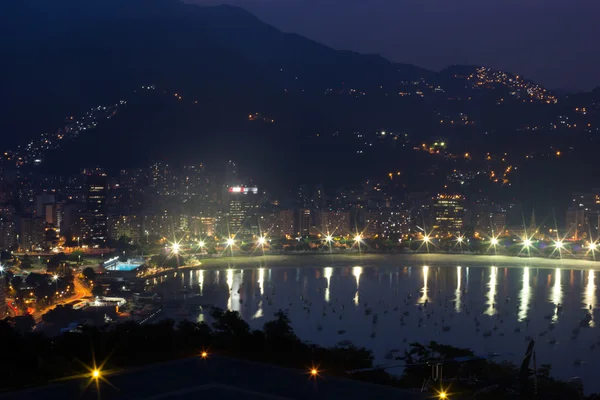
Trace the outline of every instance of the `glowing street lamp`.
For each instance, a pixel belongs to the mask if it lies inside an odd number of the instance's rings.
[[[429,243],[430,239],[430,237],[426,235],[426,236],[423,237],[423,241],[426,243]]]
[[[92,378],[97,379],[95,380],[99,379],[101,374],[99,370],[98,369],[94,369],[91,374],[92,376]]]
[[[314,367],[309,370],[309,372],[310,376],[314,378],[318,377],[319,373],[319,370],[316,368]]]
[[[531,239],[530,238],[526,238],[522,240],[522,247],[521,252],[524,250],[526,250],[529,257],[530,255],[530,250],[533,245],[533,243]]]
[[[205,244],[205,242],[203,241],[199,241],[199,246],[200,248],[204,248]]]
[[[558,249],[563,249],[564,245],[562,241],[561,240],[554,242],[554,246]]]
[[[363,239],[362,238],[360,234],[359,234],[354,237],[354,241],[358,243],[359,242]]]
[[[258,240],[258,244],[262,246],[266,243],[266,238],[264,237],[260,237]]]
[[[464,237],[460,236],[457,238],[457,242],[460,243],[462,243],[464,239],[462,238]]]
[[[0,265],[0,272],[1,274],[4,270],[4,266]]]
[[[206,351],[202,351],[204,352],[201,352],[201,358],[203,359],[207,359],[208,357],[208,353]]]
[[[228,244],[226,245],[230,247],[233,246],[235,242],[233,238],[228,238],[226,243]]]
[[[596,242],[590,242],[588,246],[587,245],[588,249],[587,253],[591,252],[595,260],[595,253],[597,249],[597,245],[598,246]]]
[[[496,238],[492,238],[491,241],[492,246],[496,246],[498,243],[498,239]]]
[[[327,235],[325,238],[326,242],[331,243],[333,241],[333,237],[331,235]]]
[[[178,254],[179,250],[180,250],[180,246],[179,243],[173,243],[172,247],[172,251],[174,254]]]

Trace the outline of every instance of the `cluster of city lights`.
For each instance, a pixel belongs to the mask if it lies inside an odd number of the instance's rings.
[[[171,251],[173,255],[178,255],[182,249],[182,247],[179,242],[173,242],[171,245]],[[263,247],[268,244],[269,240],[266,236],[262,236],[257,239],[256,244]],[[232,237],[230,237],[224,243],[226,247],[232,248],[236,244],[236,240]],[[198,241],[198,247],[203,250],[206,246],[206,243],[203,239]]]

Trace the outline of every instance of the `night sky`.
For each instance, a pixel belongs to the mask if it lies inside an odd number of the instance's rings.
[[[471,64],[484,65],[524,75],[552,89],[589,90],[600,85],[600,21],[600,0],[349,0],[184,0],[207,5],[226,3],[241,6],[265,21],[284,31],[297,33],[338,49],[345,49],[368,53],[377,53],[393,61],[412,64],[435,70],[439,70],[450,64]]]

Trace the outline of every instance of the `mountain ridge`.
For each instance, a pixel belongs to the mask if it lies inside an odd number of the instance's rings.
[[[408,64],[393,63],[379,55],[364,55],[349,51],[333,49],[293,33],[285,33],[265,23],[241,8],[227,5],[207,7],[185,4],[175,0],[135,0],[117,1],[113,0],[80,2],[67,0],[57,3],[43,0],[25,2],[9,2],[0,7],[5,7],[0,32],[15,40],[3,42],[3,50],[13,62],[0,67],[6,76],[12,77],[5,94],[9,105],[4,121],[18,117],[21,109],[42,108],[41,104],[51,106],[47,114],[60,113],[59,119],[65,114],[84,110],[88,106],[119,97],[121,88],[127,86],[127,90],[145,82],[153,82],[165,86],[205,90],[208,79],[195,78],[192,69],[211,74],[222,72],[221,85],[246,72],[248,81],[257,80],[261,91],[286,89],[292,79],[302,80],[303,90],[321,90],[346,86],[362,90],[372,90],[380,86],[396,85],[400,82],[423,79],[439,80],[441,74]],[[1,130],[15,130],[18,126],[29,134],[49,128],[43,125],[42,120],[55,121],[49,115],[39,119],[40,125],[28,126],[29,117],[23,118],[11,126],[0,125]],[[193,53],[202,52],[215,61],[206,62]],[[80,103],[86,105],[79,110],[75,109]],[[237,97],[244,92],[235,90]],[[62,112],[57,108],[64,102]],[[239,68],[230,68],[235,63]]]
[[[300,144],[307,137],[339,131],[370,131],[383,130],[405,132],[416,138],[447,137],[461,152],[467,141],[478,148],[491,140],[511,142],[518,131],[533,126],[547,126],[570,105],[555,104],[553,95],[533,82],[522,79],[515,83],[516,75],[478,66],[450,66],[439,73],[408,64],[394,63],[378,55],[367,55],[331,48],[293,33],[286,33],[263,22],[242,8],[227,5],[206,7],[182,3],[176,0],[92,0],[85,2],[68,0],[58,3],[47,0],[13,1],[1,4],[0,30],[4,35],[3,50],[10,62],[0,65],[2,75],[11,77],[2,96],[7,107],[1,109],[0,132],[17,132],[26,139],[60,125],[66,115],[83,114],[89,107],[128,98],[132,91],[144,84],[156,84],[160,89],[178,92],[187,102],[191,97],[211,112],[212,124],[239,122],[231,129],[240,133],[230,140],[242,139],[246,124],[237,118],[253,113],[264,114],[275,120],[279,135],[289,141]],[[170,130],[165,116],[154,134]],[[103,134],[106,141],[118,141],[122,139],[108,131]],[[137,128],[134,120],[123,131],[135,135]],[[351,145],[330,141],[327,145],[350,149]],[[206,116],[191,115],[187,118],[203,118],[196,125],[207,124]],[[458,78],[452,74],[453,69],[470,76]],[[6,137],[5,146],[14,146],[13,137]],[[283,150],[273,146],[273,152]]]

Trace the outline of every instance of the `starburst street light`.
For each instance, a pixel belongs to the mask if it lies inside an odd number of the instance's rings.
[[[498,243],[498,239],[494,237],[494,238],[491,239],[491,242],[492,246],[496,246]]]
[[[101,374],[100,375],[100,371],[98,369],[94,369],[91,374],[92,378],[97,379],[99,379]]]
[[[430,239],[430,237],[426,235],[426,236],[423,237],[423,241],[426,243],[429,243]]]
[[[354,241],[358,243],[359,242],[363,239],[362,238],[360,234],[358,234],[354,237]]]
[[[201,354],[201,358],[203,359],[207,359],[208,357],[208,352],[204,351],[202,351]]]
[[[179,243],[173,243],[172,247],[172,251],[174,254],[178,254],[179,250],[180,250],[180,246]]]
[[[228,238],[227,241],[227,246],[231,246],[230,247],[234,245],[235,241],[233,238]]]
[[[325,238],[326,242],[331,243],[333,241],[333,237],[331,235],[327,235]]]
[[[522,244],[522,248],[519,254],[525,250],[526,250],[527,253],[529,257],[530,255],[530,250],[533,246],[533,241],[529,238],[524,238],[522,241],[521,246]]]
[[[263,245],[266,243],[266,238],[264,237],[259,237],[258,242],[258,244],[262,246]]]
[[[563,249],[564,245],[563,241],[559,240],[554,242],[554,246],[558,249]]]
[[[588,254],[591,252],[593,257],[594,257],[595,260],[595,253],[597,249],[598,251],[598,244],[595,242],[590,242],[587,247],[588,250],[587,250],[586,254]]]
[[[205,242],[203,241],[199,241],[199,247],[202,248],[205,246]]]
[[[464,239],[463,238],[462,236],[458,236],[457,238],[457,242],[460,243],[462,243]]]

